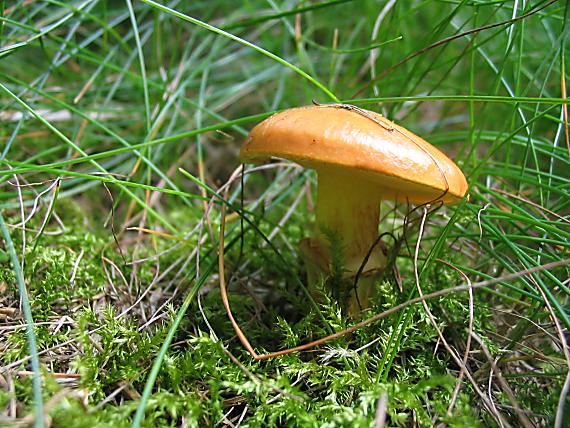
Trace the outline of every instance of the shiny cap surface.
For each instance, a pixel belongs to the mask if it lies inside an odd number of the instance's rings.
[[[466,179],[457,165],[439,150],[418,136],[374,112],[351,106],[339,105],[319,105],[289,109],[275,114],[254,127],[240,151],[240,158],[247,163],[263,163],[274,157],[289,159],[305,167],[329,172],[334,171],[348,179],[352,177],[372,182],[381,189],[382,197],[415,203],[426,203],[438,200],[448,203],[459,202],[468,190]]]

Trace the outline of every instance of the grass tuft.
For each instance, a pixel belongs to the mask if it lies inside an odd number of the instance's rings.
[[[517,1],[443,0],[429,2],[357,0],[206,2],[144,0],[140,2],[0,0],[0,209],[0,426],[137,427],[188,426],[291,426],[310,427],[385,426],[568,426],[570,422],[569,279],[570,237],[570,146],[567,111],[568,4],[549,0]],[[421,209],[384,201],[381,222],[391,267],[377,284],[374,305],[357,320],[344,317],[341,304],[326,292],[318,303],[307,293],[299,240],[314,234],[315,174],[289,162],[276,161],[262,166],[247,166],[240,178],[238,151],[252,126],[276,112],[315,101],[352,104],[379,112],[425,138],[453,158],[469,179],[469,199],[453,207],[432,207],[424,220]],[[222,303],[218,265],[220,227],[224,224],[225,276],[233,315],[259,355],[301,345],[353,326],[365,318],[393,310],[366,326],[307,351],[256,362],[240,344]],[[342,260],[334,258],[335,280],[342,280]],[[333,255],[341,255],[342,242],[331,237]],[[419,293],[439,296],[421,302]]]

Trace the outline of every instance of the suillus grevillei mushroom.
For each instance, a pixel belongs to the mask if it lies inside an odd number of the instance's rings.
[[[379,234],[380,204],[383,199],[413,204],[440,203],[449,204],[461,201],[468,189],[465,177],[457,165],[439,150],[421,138],[377,113],[348,105],[326,104],[289,109],[275,114],[254,127],[240,151],[240,158],[245,163],[263,163],[274,157],[288,159],[308,168],[316,170],[318,179],[315,236],[303,239],[300,245],[307,269],[309,290],[318,294],[316,285],[327,279],[332,273],[332,255],[335,250],[341,254],[343,280],[347,285],[357,279],[356,285],[343,290],[343,305],[351,316],[355,316],[361,309],[369,307],[377,279],[386,266],[386,256],[380,245],[376,245]]]

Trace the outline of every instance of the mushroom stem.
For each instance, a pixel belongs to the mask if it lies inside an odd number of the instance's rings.
[[[345,296],[348,312],[355,316],[360,310],[370,306],[369,300],[373,293],[377,273],[384,268],[386,260],[380,247],[376,246],[372,251],[358,281],[356,290],[353,289],[354,278],[378,237],[381,193],[376,185],[354,173],[348,173],[320,168],[318,172],[318,193],[316,211],[317,235],[302,244],[302,249],[306,256],[310,288],[332,274],[332,254],[339,254],[342,258],[341,263],[343,270],[342,276],[345,290],[341,291]],[[332,290],[338,294],[339,290]]]

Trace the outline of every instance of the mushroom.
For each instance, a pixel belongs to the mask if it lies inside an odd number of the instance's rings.
[[[334,104],[311,106],[289,109],[273,115],[253,128],[240,152],[240,158],[245,163],[264,163],[272,157],[284,158],[316,171],[318,178],[316,213],[316,233],[314,237],[302,239],[300,246],[307,268],[309,290],[318,297],[318,284],[332,275],[335,254],[340,254],[343,280],[347,285],[340,292],[344,294],[349,315],[356,315],[361,309],[369,307],[376,281],[386,265],[386,255],[377,243],[379,234],[380,202],[387,199],[416,204],[439,202],[446,204],[459,202],[468,190],[465,177],[456,164],[440,151],[413,133],[374,112],[348,105]]]

